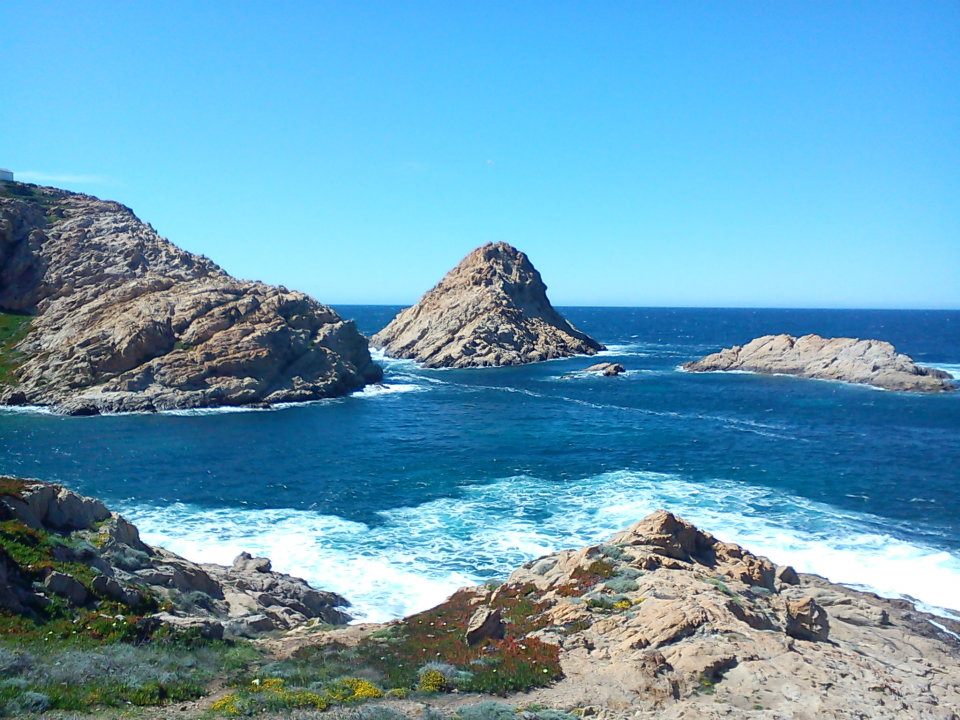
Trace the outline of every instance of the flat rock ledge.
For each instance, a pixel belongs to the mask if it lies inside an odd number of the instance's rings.
[[[0,313],[17,313],[26,319],[24,335],[11,347],[0,346],[0,366],[8,376],[0,386],[0,404],[47,406],[58,412],[74,415],[298,402],[343,395],[382,378],[382,369],[371,360],[367,343],[352,321],[342,319],[334,310],[299,291],[233,278],[207,258],[186,252],[169,242],[122,204],[85,195],[20,183],[1,183],[0,188]]]
[[[470,253],[415,305],[400,312],[389,325],[371,338],[371,344],[391,357],[412,359],[430,368],[460,368],[516,365],[578,355],[593,355],[604,346],[577,329],[557,312],[548,299],[542,278],[525,254],[505,243],[484,245]]]
[[[315,590],[305,580],[272,570],[270,560],[241,553],[230,566],[195,563],[162,548],[149,546],[141,540],[137,528],[94,498],[85,497],[59,485],[39,481],[0,477],[0,521],[8,521],[53,539],[55,560],[62,567],[78,567],[77,578],[67,572],[51,571],[39,582],[30,578],[37,573],[18,565],[12,555],[0,549],[0,609],[28,614],[49,604],[55,595],[77,608],[91,607],[104,598],[128,606],[132,614],[141,614],[146,607],[162,608],[143,619],[147,623],[164,624],[178,630],[197,630],[205,637],[252,637],[302,626],[312,620],[332,624],[345,624],[350,618],[344,610],[349,602],[335,593]]]
[[[812,334],[799,337],[781,334],[759,337],[742,346],[734,346],[682,366],[684,370],[692,372],[743,371],[767,374],[783,374],[816,379],[833,380],[866,385],[894,391],[937,392],[951,391],[957,388],[950,374],[937,369],[918,365],[908,356],[897,352],[892,344],[883,341],[848,338],[825,338]]]

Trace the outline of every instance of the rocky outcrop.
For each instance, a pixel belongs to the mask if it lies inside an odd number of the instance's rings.
[[[616,363],[597,363],[586,368],[581,372],[590,373],[596,373],[608,377],[616,376],[625,372],[625,368],[622,364]]]
[[[593,355],[603,346],[571,325],[551,305],[546,294],[546,286],[526,255],[506,243],[486,244],[473,251],[415,305],[400,312],[389,325],[371,338],[371,344],[392,357],[413,359],[428,367],[474,367],[516,365],[581,354]]]
[[[782,334],[759,337],[742,346],[735,346],[685,364],[682,369],[692,372],[743,371],[771,374],[784,374],[810,378],[842,381],[869,385],[889,390],[931,392],[948,391],[956,388],[948,373],[932,368],[916,365],[910,357],[896,352],[891,344],[883,341],[848,338],[824,338],[813,334],[798,337]]]
[[[271,570],[270,560],[241,553],[231,566],[194,563],[164,549],[143,544],[135,527],[95,499],[83,497],[61,486],[38,481],[0,478],[0,521],[12,522],[4,530],[7,545],[23,541],[33,549],[26,555],[34,559],[38,551],[50,554],[44,562],[22,565],[6,551],[0,549],[0,608],[24,614],[47,605],[54,594],[77,608],[94,608],[102,601],[114,601],[145,617],[145,622],[163,623],[182,630],[196,629],[207,637],[255,636],[265,632],[293,628],[314,619],[337,625],[350,619],[341,608],[349,604],[342,596],[314,589],[304,580]]]
[[[82,414],[302,401],[344,394],[381,378],[381,370],[370,358],[366,341],[353,324],[303,293],[231,277],[207,258],[187,253],[164,239],[123,205],[80,194],[10,182],[0,188],[0,311],[32,314],[29,331],[17,346],[13,385],[0,386],[0,403],[47,405],[67,413]]]
[[[500,585],[463,589],[437,608],[384,627],[371,625],[288,639],[299,647],[313,643],[358,646],[362,652],[390,653],[399,639],[415,634],[414,656],[442,664],[458,657],[469,659],[451,670],[472,672],[501,658],[556,680],[507,700],[528,707],[546,707],[610,720],[748,717],[809,718],[933,718],[956,720],[960,694],[960,623],[922,614],[905,601],[886,600],[780,566],[733,543],[725,542],[662,510],[599,545],[556,553],[525,564]],[[460,646],[452,649],[446,637],[462,637]]]

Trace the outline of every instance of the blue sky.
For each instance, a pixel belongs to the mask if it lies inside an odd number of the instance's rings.
[[[175,243],[211,257],[233,274],[302,289],[329,303],[410,303],[471,249],[487,241],[507,241],[526,251],[541,271],[556,304],[959,308],[960,295],[960,2],[597,3],[537,2],[428,3],[186,2],[72,3],[6,0],[0,7],[4,40],[0,57],[0,163],[27,179],[121,200]]]

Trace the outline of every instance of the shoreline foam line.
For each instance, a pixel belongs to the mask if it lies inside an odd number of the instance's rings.
[[[369,525],[301,509],[203,508],[177,504],[162,507],[128,504],[118,508],[137,525],[147,543],[162,545],[195,561],[228,563],[242,550],[271,557],[276,569],[306,578],[317,587],[335,591],[351,600],[356,620],[385,621],[434,606],[460,587],[503,578],[522,563],[551,552],[600,542],[661,507],[677,513],[722,540],[735,542],[778,563],[884,596],[909,599],[923,609],[951,618],[960,608],[960,553],[892,535],[881,518],[845,511],[773,490],[730,481],[692,482],[677,476],[647,472],[619,471],[560,484],[520,475],[464,488],[460,496],[379,512],[381,522]]]

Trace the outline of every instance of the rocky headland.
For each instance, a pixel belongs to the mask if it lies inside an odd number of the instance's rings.
[[[2,182],[0,196],[0,404],[49,406],[62,413],[83,414],[303,401],[345,394],[381,378],[382,371],[370,358],[367,342],[351,321],[343,321],[335,311],[300,292],[233,278],[207,258],[185,252],[160,236],[124,205],[58,189]]]
[[[392,357],[413,359],[429,368],[449,367],[456,368],[516,365],[582,354],[593,355],[604,346],[574,327],[554,309],[546,295],[546,285],[526,255],[506,243],[486,244],[471,252],[415,305],[402,311],[382,330],[371,338],[371,344]]]
[[[915,364],[909,356],[897,352],[889,342],[851,338],[824,338],[813,334],[800,337],[781,334],[759,337],[742,346],[734,346],[683,365],[684,370],[692,372],[743,371],[770,374],[784,374],[816,379],[833,380],[868,385],[889,390],[925,392],[941,392],[957,389],[949,374],[940,370]]]
[[[269,560],[241,554],[231,567],[197,564],[141,541],[135,527],[100,503],[57,485],[5,477],[0,486],[0,711],[63,709],[97,713],[106,706],[161,705],[177,703],[180,718],[249,715],[307,718],[349,710],[355,720],[453,717],[462,720],[538,720],[755,717],[806,718],[928,718],[956,720],[960,699],[960,623],[923,614],[906,601],[882,599],[794,571],[704,532],[662,510],[600,544],[556,553],[525,564],[504,582],[463,589],[433,609],[390,623],[344,626],[346,599],[271,570]]]
[[[439,607],[385,626],[354,626],[313,636],[292,634],[282,641],[301,650],[316,643],[346,643],[389,667],[409,668],[410,682],[422,682],[430,668],[443,677],[429,676],[442,690],[495,688],[517,704],[605,718],[938,718],[956,720],[960,698],[960,623],[919,613],[910,603],[858,592],[771,562],[737,545],[725,542],[662,510],[599,545],[549,555],[520,567],[504,584],[461,590]],[[445,702],[456,706],[471,700],[449,696]],[[508,669],[520,681],[494,677]]]
[[[195,630],[205,637],[256,636],[268,631],[293,628],[314,619],[329,623],[346,623],[350,618],[342,609],[350,604],[337,594],[312,589],[304,580],[272,571],[270,560],[241,553],[230,566],[194,563],[166,550],[143,543],[135,526],[94,498],[85,497],[57,484],[0,476],[0,609],[41,620],[52,612],[80,617],[86,611],[95,611],[105,604],[124,611],[126,622],[135,622],[146,635],[162,624],[176,630]]]

